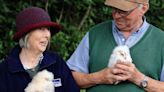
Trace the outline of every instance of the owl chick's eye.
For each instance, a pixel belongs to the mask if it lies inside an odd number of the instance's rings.
[[[49,78],[45,78],[46,81],[50,81],[50,79]]]
[[[119,51],[119,54],[122,56],[124,56],[124,52],[123,51]]]
[[[125,59],[127,58],[126,52],[122,51],[119,51],[120,55]]]
[[[121,56],[124,56],[124,53],[120,53]]]

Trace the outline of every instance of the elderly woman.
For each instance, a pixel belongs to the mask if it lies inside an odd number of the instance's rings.
[[[54,22],[51,22],[50,18],[47,12],[40,8],[36,7],[29,7],[22,11],[17,15],[16,21],[16,25],[17,31],[13,38],[16,42],[19,42],[19,46],[18,44],[11,52],[8,56],[0,65],[0,92],[24,92],[24,90],[32,79],[38,72],[43,70],[45,69],[53,73],[54,77],[54,85],[55,89],[54,92],[79,92],[79,89],[76,84],[73,78],[69,69],[63,60],[58,54],[51,52],[47,51],[50,42],[50,38],[61,29],[60,25]]]

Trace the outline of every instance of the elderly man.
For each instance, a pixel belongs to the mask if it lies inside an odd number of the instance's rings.
[[[164,32],[152,25],[147,22],[144,14],[148,11],[149,7],[149,0],[105,0],[105,4],[111,7],[112,11],[113,21],[106,21],[97,25],[90,29],[90,31],[86,34],[81,42],[78,47],[68,61],[67,64],[72,71],[74,77],[78,84],[82,88],[86,88],[86,92],[146,92],[144,91],[151,92],[164,92],[164,82],[162,82],[164,79],[164,65],[163,67],[164,59]],[[111,68],[107,67],[109,58],[112,52],[113,48],[118,45],[126,45],[130,48],[130,52],[132,57],[133,63],[118,62],[115,66]],[[117,81],[121,81],[120,83],[116,84]]]

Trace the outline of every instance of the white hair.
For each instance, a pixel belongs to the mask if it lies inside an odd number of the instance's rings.
[[[26,35],[20,38],[19,41],[19,46],[22,48],[27,48],[28,46],[27,39],[28,41],[29,34],[26,34]]]
[[[144,8],[143,7],[143,4],[139,4],[138,7],[140,9]]]

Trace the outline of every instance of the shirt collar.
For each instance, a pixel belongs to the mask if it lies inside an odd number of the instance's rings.
[[[149,26],[149,24],[146,20],[146,17],[144,15],[143,20],[144,20],[142,25],[139,29],[138,31],[132,33],[136,34],[134,33],[139,33],[143,32],[144,29],[148,27],[146,26]],[[122,34],[116,26],[115,23],[114,19],[112,22],[112,31],[119,33],[117,34]]]

